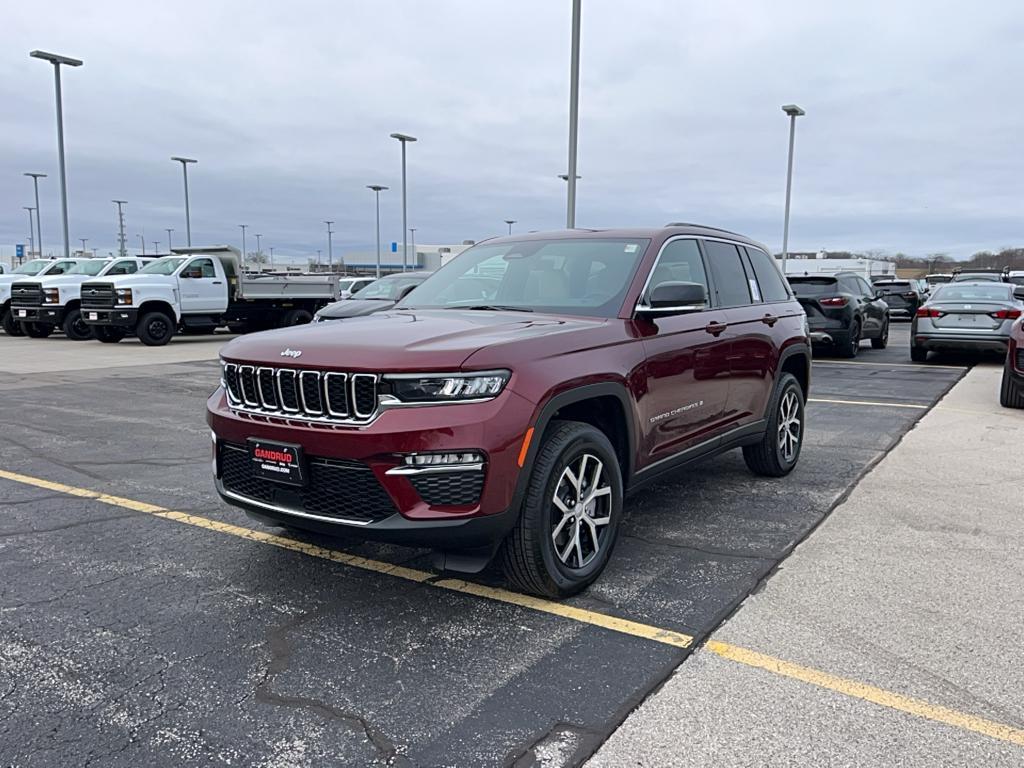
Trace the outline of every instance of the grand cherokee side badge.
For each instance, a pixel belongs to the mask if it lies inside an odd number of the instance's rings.
[[[302,352],[301,350],[294,350],[287,348],[281,352],[279,356],[285,357],[289,357],[293,359],[296,359],[301,356]]]

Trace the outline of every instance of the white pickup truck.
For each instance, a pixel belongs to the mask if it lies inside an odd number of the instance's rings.
[[[228,246],[174,248],[171,255],[158,259],[135,274],[110,280],[85,282],[82,286],[81,306],[84,322],[92,327],[95,337],[105,343],[115,343],[132,331],[144,345],[163,346],[179,331],[186,334],[209,333],[225,325],[235,333],[308,323],[319,308],[338,298],[338,277],[334,275],[270,275],[246,274],[240,269],[240,251]]]
[[[83,322],[80,306],[81,285],[95,277],[113,277],[132,274],[155,259],[128,257],[124,258],[92,258],[79,260],[75,265],[61,274],[16,280],[11,286],[10,312],[14,320],[20,323],[23,332],[32,338],[44,338],[50,335],[57,326],[61,327],[66,337],[71,340],[85,340],[93,337],[92,328]]]
[[[11,336],[21,336],[23,332],[21,325],[13,316],[10,311],[11,287],[14,282],[27,277],[64,274],[81,260],[75,259],[33,259],[20,266],[12,272],[0,276],[0,324],[5,332]]]

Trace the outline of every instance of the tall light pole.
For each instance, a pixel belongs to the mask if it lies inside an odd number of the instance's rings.
[[[173,228],[166,228],[165,231],[167,232],[168,238],[167,243],[168,241],[168,252],[170,253],[173,247],[172,238],[172,234],[174,230]]]
[[[37,173],[24,173],[23,175],[33,178],[35,198],[36,235],[35,242],[38,248],[40,258],[42,257],[41,224],[39,214],[39,203],[38,182],[39,178],[46,178],[47,174]]]
[[[153,247],[153,251],[154,255],[158,255],[159,253],[159,241],[153,241],[152,243]]]
[[[567,210],[567,228],[571,229],[575,227],[577,164],[578,125],[579,80],[580,54],[580,32],[581,0],[573,0],[571,43],[569,122],[568,177]]]
[[[244,273],[246,263],[246,230],[249,225],[245,224],[238,225],[241,230],[242,238],[242,268]]]
[[[328,245],[328,255],[329,271],[333,273],[333,261],[332,238],[333,233],[331,227],[334,222],[332,221],[327,221],[323,222],[327,225]]]
[[[142,255],[145,256],[146,252],[145,247],[145,242],[143,233],[136,236],[140,239],[142,251]]]
[[[124,222],[124,218],[122,206],[128,202],[120,199],[111,201],[116,204],[118,209],[119,229],[119,256],[123,258],[127,255],[126,240]]]
[[[257,240],[257,257],[258,271],[262,272],[262,260],[261,239],[262,235],[258,233],[255,236]]]
[[[379,196],[381,191],[385,191],[390,188],[380,185],[367,185],[367,188],[374,191],[376,200],[376,277],[379,279],[381,271],[381,250],[380,227],[380,209]]]
[[[35,242],[33,232],[33,217],[32,213],[35,209],[31,207],[23,206],[24,209],[28,212],[30,228],[29,229],[29,243],[30,245],[29,254],[30,259],[35,249],[34,242]]]
[[[66,173],[63,128],[62,96],[61,85],[61,64],[72,67],[79,67],[84,63],[80,60],[36,50],[30,53],[30,57],[41,59],[50,62],[54,66],[58,149],[59,165],[59,174],[61,190],[63,232],[64,254],[65,258],[70,258]],[[37,205],[37,225],[38,223],[38,203]]]
[[[407,229],[407,194],[406,171],[406,144],[409,142],[414,142],[418,139],[409,135],[398,133],[391,133],[390,137],[398,140],[401,144],[402,170],[402,217],[403,239],[403,272],[407,270],[408,252],[408,245],[406,237]]]
[[[320,266],[322,250],[317,248],[317,252],[316,265],[318,267]]]
[[[87,238],[79,238],[81,242],[82,246],[82,254],[84,258],[86,255],[86,246]]]
[[[192,164],[197,163],[197,160],[183,157],[173,156],[170,160],[182,163],[184,183],[185,207],[186,229],[186,238],[188,247],[192,247],[190,224],[190,213],[189,196],[187,168],[188,164]]]
[[[508,226],[508,234],[511,235],[512,233],[512,225],[518,222],[516,220],[506,219],[505,222]]]
[[[785,204],[782,258],[782,271],[785,276],[788,254],[788,238],[793,167],[796,117],[805,115],[805,111],[795,104],[783,105],[782,109],[790,118],[789,146]]]
[[[409,232],[410,234],[410,244],[412,249],[413,265],[414,269],[416,265],[415,236],[416,228],[410,228]]]
[[[269,247],[270,261],[270,266],[272,272],[274,268],[274,247]]]

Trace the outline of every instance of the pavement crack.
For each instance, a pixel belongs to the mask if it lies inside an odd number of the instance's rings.
[[[0,539],[49,533],[62,531],[88,525],[104,522],[140,517],[147,513],[132,512],[121,514],[92,518],[72,522],[61,525],[45,528],[36,528],[4,532],[0,532]]]
[[[749,560],[756,560],[774,562],[780,559],[781,555],[777,554],[751,553],[739,553],[707,547],[700,547],[693,545],[683,544],[667,541],[657,540],[634,534],[621,534],[624,538],[637,540],[653,546],[692,551],[697,552],[711,556]]]

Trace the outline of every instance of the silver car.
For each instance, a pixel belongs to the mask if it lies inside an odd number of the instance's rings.
[[[954,282],[936,287],[925,304],[918,308],[911,326],[911,359],[916,362],[924,362],[931,350],[992,351],[1006,354],[1011,326],[1024,312],[1024,291],[1010,283],[982,282]]]

